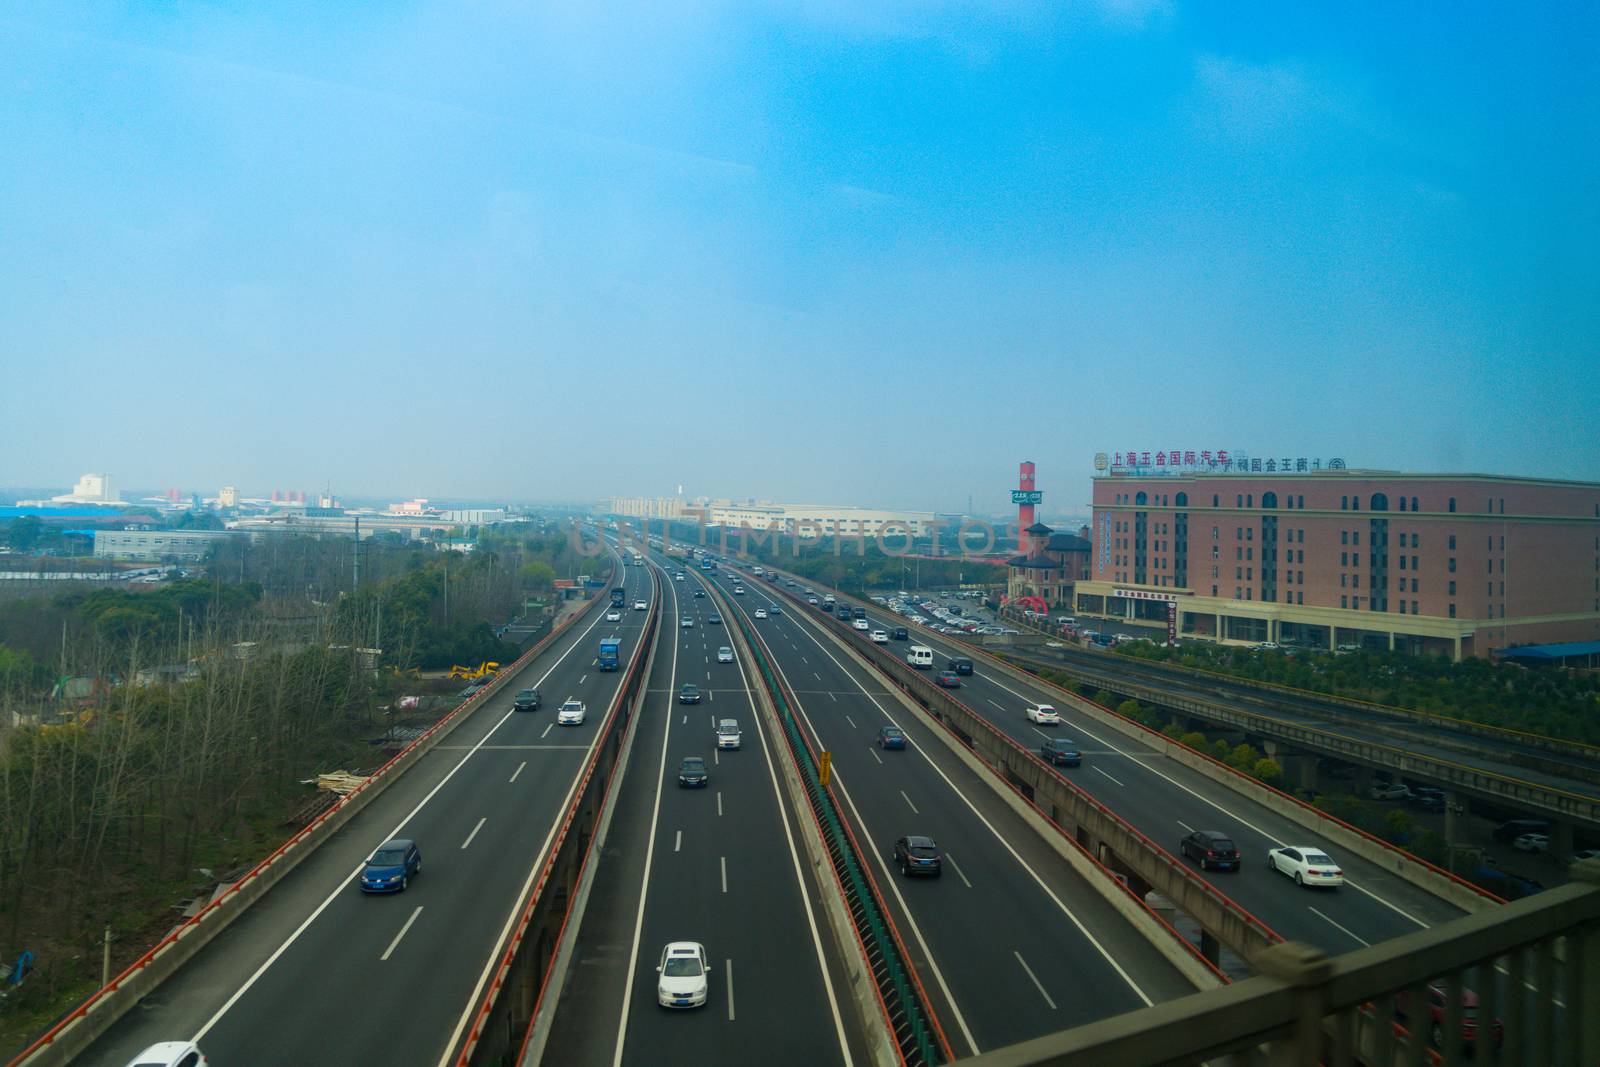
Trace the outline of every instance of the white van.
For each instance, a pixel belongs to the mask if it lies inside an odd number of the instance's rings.
[[[910,665],[917,669],[931,669],[933,665],[933,650],[927,646],[913,645],[908,648],[906,660]]]
[[[718,724],[716,730],[716,741],[718,749],[741,749],[741,733],[737,721],[733,719],[721,719]]]

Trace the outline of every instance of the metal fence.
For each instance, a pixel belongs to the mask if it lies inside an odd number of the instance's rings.
[[[1299,943],[1280,944],[1257,958],[1264,974],[1235,984],[994,1051],[967,1061],[976,1067],[1038,1067],[1105,1063],[1151,1067],[1205,1063],[1393,1067],[1473,1062],[1544,1067],[1594,1067],[1600,1063],[1600,860],[1575,866],[1573,883],[1508,905],[1333,958]]]

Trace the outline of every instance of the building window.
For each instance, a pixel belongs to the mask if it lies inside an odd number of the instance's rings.
[[[1499,551],[1504,552],[1505,548],[1505,540],[1504,535],[1501,535],[1499,539]]]
[[[1349,502],[1348,496],[1342,496],[1341,499],[1341,510],[1348,510]]]
[[[1250,580],[1253,581],[1253,567],[1246,567],[1246,580]]]
[[[1447,568],[1450,573],[1454,573],[1456,570],[1456,559],[1453,557],[1449,557]]]
[[[1349,544],[1349,531],[1345,530],[1341,530],[1341,544]]]
[[[1453,598],[1456,594],[1456,582],[1452,579],[1448,584],[1448,594]]]
[[[1214,494],[1212,507],[1214,508],[1219,507],[1219,496],[1216,494]]]
[[[1414,555],[1410,557],[1411,561],[1411,570],[1415,571],[1415,570],[1419,569],[1418,564],[1418,557]]]
[[[1413,600],[1411,603],[1411,614],[1415,615],[1419,614],[1418,605],[1417,601]]]
[[[1498,595],[1501,597],[1504,597],[1504,583],[1502,580],[1499,584],[1499,591]]]
[[[1456,511],[1456,499],[1453,497],[1448,498],[1448,512],[1453,513]]]
[[[1212,539],[1215,541],[1219,539],[1219,528],[1215,526],[1212,529]]]
[[[1341,573],[1340,577],[1342,582],[1340,582],[1341,588],[1348,588],[1348,574]]]
[[[1277,508],[1278,505],[1276,493],[1268,491],[1263,494],[1263,508]]]
[[[1341,595],[1340,602],[1341,609],[1347,609],[1348,605],[1347,601],[1348,599],[1346,595]]]
[[[1297,578],[1296,579],[1296,583],[1301,585],[1305,584],[1304,574],[1303,571],[1296,571]]]
[[[1398,557],[1400,570],[1406,569],[1406,563],[1407,557],[1404,555],[1399,555]]]
[[[1351,544],[1354,546],[1360,546],[1360,535],[1359,531],[1354,531],[1352,534]]]
[[[1456,618],[1456,604],[1451,602],[1448,606],[1448,617],[1452,619]]]
[[[1360,511],[1360,504],[1359,497],[1352,497],[1352,510]]]
[[[1236,494],[1236,508],[1243,508],[1243,494]]]
[[[1248,541],[1252,541],[1254,528],[1250,527],[1251,528],[1246,528],[1245,533],[1246,534],[1245,539]]]
[[[1304,496],[1299,494],[1298,498],[1297,508],[1302,509],[1305,507]]]
[[[1487,573],[1493,573],[1494,567],[1494,563],[1493,559],[1486,560],[1487,568]]]
[[[1241,586],[1236,586],[1234,599],[1241,599],[1243,598]]]
[[[1402,600],[1397,601],[1399,613],[1404,614],[1406,613],[1406,602]],[[1401,498],[1403,503],[1404,498]]]
[[[1407,499],[1402,495],[1399,499],[1399,510],[1403,512],[1407,510]]]
[[[1360,575],[1357,573],[1351,575],[1351,588],[1360,588]]]

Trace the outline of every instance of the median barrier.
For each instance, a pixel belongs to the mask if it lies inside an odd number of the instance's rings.
[[[589,606],[562,623],[479,690],[381,766],[368,779],[258,863],[229,888],[165,937],[11,1060],[6,1067],[51,1067],[72,1062],[97,1038],[233,922],[250,906],[392,784],[405,771],[487,703],[487,698],[503,689],[508,681],[567,632],[598,609],[602,598],[597,595]]]
[[[581,901],[586,903],[590,860],[617,774],[646,685],[661,613],[660,579],[651,575],[655,588],[639,647],[604,719],[597,739],[541,869],[537,860],[529,876],[531,890],[453,1061],[456,1065],[519,1063],[522,1052],[528,1048],[553,969],[558,960],[581,885],[586,888]]]

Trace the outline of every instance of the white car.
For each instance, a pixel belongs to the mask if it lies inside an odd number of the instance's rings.
[[[605,616],[606,621],[615,622],[621,620],[622,614],[619,609],[610,609]]]
[[[1519,836],[1512,841],[1513,847],[1521,851],[1533,853],[1546,852],[1549,846],[1549,835],[1540,833],[1527,833]]]
[[[1269,850],[1268,855],[1270,869],[1292,878],[1297,885],[1337,887],[1343,884],[1343,874],[1335,862],[1317,846],[1288,846]]]
[[[727,646],[723,646],[718,648],[717,658],[719,663],[730,663],[734,662],[734,657],[733,650]]]
[[[689,628],[693,628],[694,622],[693,618],[689,616],[683,616],[680,623],[681,628],[687,629]]]
[[[1369,798],[1375,800],[1405,800],[1411,796],[1410,788],[1401,783],[1385,782],[1375,784],[1369,788],[1368,793]]]
[[[755,610],[754,617],[757,619],[766,619],[769,617],[768,612],[765,608],[759,608]]]
[[[584,722],[586,715],[586,705],[575,699],[568,699],[559,707],[557,715],[557,724],[562,725],[579,725]]]
[[[647,610],[648,605],[647,601],[641,599],[635,601],[633,605],[633,610],[640,611]]]
[[[853,619],[852,625],[854,629],[861,631],[867,631],[871,628],[868,620],[864,618]]]
[[[1039,725],[1060,725],[1061,720],[1057,711],[1050,704],[1030,704],[1025,709],[1025,717],[1030,721]]]
[[[874,643],[885,644],[889,642],[889,634],[885,631],[880,629],[871,631],[870,637]]]
[[[671,1008],[704,1006],[707,1000],[709,987],[709,967],[704,946],[698,942],[682,941],[668,943],[664,948],[658,969],[658,1001],[661,1006]]]
[[[1278,651],[1281,647],[1277,642],[1262,642],[1253,646],[1253,649],[1259,651]]]
[[[128,1067],[207,1067],[208,1061],[196,1044],[185,1041],[173,1041],[154,1044],[148,1047],[129,1062]]]
[[[683,572],[679,572],[675,574],[674,579],[675,581],[682,582],[686,580],[686,576]]]

